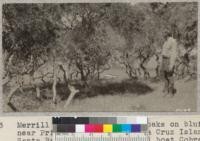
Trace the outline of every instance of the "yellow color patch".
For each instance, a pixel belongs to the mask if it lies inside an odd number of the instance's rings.
[[[108,133],[112,132],[112,124],[104,124],[103,127],[103,132]]]

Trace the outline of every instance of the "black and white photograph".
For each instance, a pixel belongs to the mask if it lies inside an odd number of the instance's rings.
[[[2,65],[3,111],[6,112],[186,112],[197,112],[197,71],[198,47],[197,43],[198,23],[198,2],[135,2],[107,3],[103,3],[4,3],[2,7]]]

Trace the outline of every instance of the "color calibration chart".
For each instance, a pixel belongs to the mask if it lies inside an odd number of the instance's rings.
[[[147,124],[148,124],[147,117],[142,116],[138,117],[54,117],[52,118],[53,128],[53,141],[149,141],[149,138],[147,134],[148,127]]]

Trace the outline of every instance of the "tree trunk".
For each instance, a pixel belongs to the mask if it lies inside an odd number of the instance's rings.
[[[12,102],[10,102],[15,92],[16,91],[18,91],[16,90],[20,87],[19,86],[15,86],[10,92],[8,95],[6,103],[8,103],[6,104],[10,106],[10,103]],[[12,107],[11,106],[11,108],[12,108]]]
[[[63,65],[60,65],[60,69],[62,70],[64,74],[63,73],[64,80],[66,85],[67,93],[70,94],[68,98],[64,107],[66,107],[70,104],[74,97],[77,92],[80,92],[73,87],[74,86],[69,86],[69,83],[67,77],[67,73],[64,68]]]
[[[59,65],[61,70],[63,71],[63,74],[64,80],[66,84],[67,86],[68,84],[68,82],[67,73],[64,68],[63,65]]]
[[[79,92],[80,91],[76,89],[72,86],[69,86],[71,92],[68,98],[64,107],[65,107],[65,108],[69,106],[69,105],[73,99],[75,95],[75,94]]]
[[[159,68],[161,67],[157,66],[156,69],[156,74],[155,78],[159,78],[160,76],[160,69]]]
[[[68,95],[70,93],[69,84],[67,76],[67,73],[64,68],[63,65],[60,65],[60,69],[63,71],[63,75],[66,87],[66,91]]]
[[[14,54],[11,53],[11,54],[6,55],[5,59],[4,57],[4,63],[3,61],[4,65],[4,69],[3,67],[4,71],[3,69],[4,73],[3,76],[4,74],[3,79],[3,85],[2,83],[3,86],[7,84],[9,82],[10,78],[10,74],[8,73],[10,73],[9,68],[9,66],[11,66],[13,58],[14,58]]]
[[[159,55],[156,55],[156,58],[157,66],[155,70],[156,72],[156,76],[154,77],[159,78],[160,76],[160,67],[161,65],[159,61]]]
[[[68,106],[71,102],[73,99],[75,95],[75,93],[70,93],[69,97],[68,98],[64,107],[67,108],[65,107],[69,107]]]
[[[76,66],[80,72],[81,78],[82,81],[86,81],[86,79],[83,68],[82,64],[81,64],[78,62],[76,62]]]
[[[20,90],[20,86],[15,86],[10,92],[8,95],[6,102],[9,107],[15,112],[18,111],[16,107],[11,103],[11,99],[12,99],[15,93],[19,88]]]
[[[54,71],[53,78],[53,83],[52,87],[53,93],[53,103],[56,104],[56,100],[57,90],[56,91],[57,80],[56,73]]]
[[[40,90],[39,86],[36,86],[36,96],[39,100],[41,96],[40,94]]]
[[[97,80],[100,80],[100,73],[98,69],[98,73]]]
[[[2,84],[3,86],[7,84],[9,81],[10,79],[7,75],[4,79],[3,77]]]
[[[11,103],[11,102],[7,104],[14,112],[17,112],[18,111],[16,107]]]
[[[99,65],[97,65],[97,80],[100,80],[100,72]]]
[[[140,67],[142,69],[144,74],[144,78],[147,79],[150,77],[149,74],[149,73],[146,69],[144,65],[144,64],[148,58],[148,57],[144,58],[143,59],[141,62]]]
[[[80,71],[81,76],[81,80],[84,81],[86,80],[85,77],[83,70]]]
[[[57,77],[56,66],[55,57],[54,55],[53,62],[53,82],[52,86],[53,96],[53,103],[56,104],[56,100],[57,92],[56,88],[57,82]]]

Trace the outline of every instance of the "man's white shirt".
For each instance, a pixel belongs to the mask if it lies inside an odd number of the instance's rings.
[[[176,39],[172,38],[174,37],[169,37],[165,42],[162,49],[162,56],[168,57],[170,59],[170,63],[169,66],[170,70],[172,69],[175,64],[175,63],[177,56],[177,51],[178,53],[177,48],[177,43]]]

